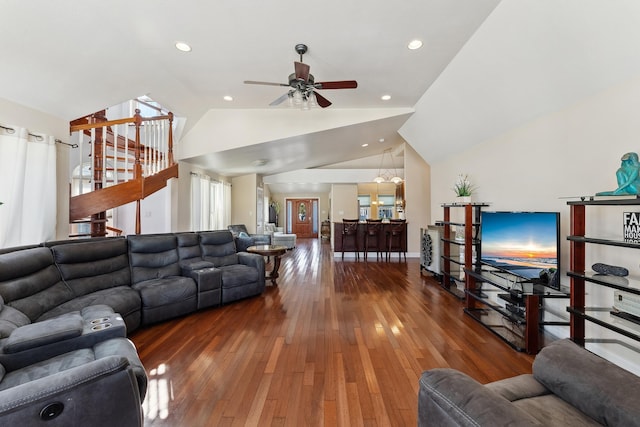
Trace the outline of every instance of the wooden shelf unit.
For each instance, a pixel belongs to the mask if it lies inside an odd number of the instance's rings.
[[[446,290],[461,299],[465,299],[470,304],[470,298],[465,293],[465,289],[475,288],[474,278],[465,273],[466,270],[474,270],[480,268],[479,264],[474,263],[474,251],[479,260],[480,252],[480,246],[479,233],[481,209],[489,205],[484,203],[469,203],[463,204],[454,203],[442,205],[444,212],[443,221],[437,223],[443,226],[443,233],[442,240],[443,244],[442,263],[442,273],[441,286]],[[464,209],[464,222],[456,222],[451,220],[451,209]],[[453,227],[464,227],[464,240],[456,239]],[[464,279],[456,275],[459,270],[464,274]],[[456,246],[460,251],[451,250]],[[458,254],[462,254],[464,258],[461,260]],[[463,289],[458,288],[458,284],[462,285]]]
[[[566,273],[570,277],[571,289],[570,306],[566,308],[570,315],[570,336],[573,341],[583,346],[588,342],[620,345],[620,351],[626,351],[630,350],[636,359],[640,353],[640,345],[631,345],[623,340],[603,338],[589,338],[585,336],[585,322],[592,323],[636,342],[640,342],[640,323],[636,320],[625,320],[612,313],[612,306],[586,306],[586,295],[589,287],[604,287],[640,296],[640,280],[597,274],[586,271],[586,257],[588,245],[601,245],[618,248],[622,251],[640,249],[640,244],[613,239],[608,239],[586,236],[586,211],[589,206],[619,207],[630,206],[640,207],[640,197],[631,199],[591,200],[570,201],[566,203],[570,206],[570,234],[567,238],[570,243],[570,270]]]

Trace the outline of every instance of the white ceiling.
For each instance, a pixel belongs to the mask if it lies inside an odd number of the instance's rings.
[[[42,0],[4,0],[0,9],[0,97],[67,120],[146,94],[187,121],[178,158],[230,176],[246,173],[273,174],[364,158],[357,167],[377,167],[382,149],[407,141],[427,162],[435,162],[469,146],[481,142],[640,74],[640,1],[632,0],[376,0],[326,1],[310,5],[292,1],[184,0],[177,2],[162,0],[65,0],[61,3]],[[269,103],[287,91],[285,87],[244,85],[244,79],[285,83],[298,57],[293,48],[299,42],[310,46],[304,57],[317,81],[356,79],[358,89],[321,91],[334,105],[324,110],[294,113],[285,106],[268,107]],[[344,124],[339,115],[388,110],[387,116]],[[412,52],[405,47],[414,37],[424,41],[424,48]],[[187,54],[174,49],[175,41],[187,41],[194,49]],[[225,127],[208,117],[227,111]],[[256,159],[268,159],[267,165],[255,166]],[[255,121],[256,114],[269,118],[268,122]],[[225,95],[234,96],[232,102],[223,101]],[[384,94],[392,95],[389,101],[379,99]],[[378,136],[386,138],[384,144],[376,143]]]

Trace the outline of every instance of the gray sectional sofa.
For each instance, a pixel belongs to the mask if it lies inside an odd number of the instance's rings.
[[[0,250],[0,425],[105,425],[138,426],[142,424],[141,405],[146,392],[147,376],[133,344],[126,337],[137,328],[262,293],[265,288],[264,257],[237,251],[235,239],[228,230],[195,233],[178,233],[50,242],[37,246],[4,249]]]
[[[419,383],[418,426],[575,426],[614,426],[627,427],[640,426],[640,378],[579,346],[567,339],[555,342],[542,349],[534,361],[532,374],[527,374],[483,385],[461,372],[451,369],[434,369],[424,372]]]

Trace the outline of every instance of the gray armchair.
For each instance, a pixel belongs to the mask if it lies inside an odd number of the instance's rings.
[[[97,352],[89,354],[88,350],[80,350],[14,371],[7,371],[0,365],[1,378],[0,383],[0,425],[10,426],[81,426],[104,427],[116,425],[120,427],[134,427],[143,426],[141,402],[144,397],[145,390],[140,388],[139,378],[136,374],[137,369],[127,357],[112,356],[102,357]]]
[[[238,252],[246,252],[246,248],[250,246],[257,245],[267,245],[271,244],[271,236],[268,234],[249,234],[245,225],[243,224],[237,224],[235,225],[229,225],[228,229],[236,240],[236,244]]]

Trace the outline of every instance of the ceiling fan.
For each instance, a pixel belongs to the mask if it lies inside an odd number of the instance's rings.
[[[304,109],[308,109],[316,103],[323,108],[330,106],[331,102],[315,91],[327,89],[352,89],[357,88],[357,82],[352,80],[325,82],[315,82],[314,76],[309,72],[311,67],[303,62],[303,54],[307,52],[308,48],[305,44],[297,44],[294,49],[300,56],[300,61],[294,61],[294,68],[295,72],[289,75],[288,83],[276,83],[257,81],[244,81],[245,84],[252,84],[291,87],[289,91],[278,98],[269,104],[271,106],[279,105],[287,99],[291,105],[300,106]]]

